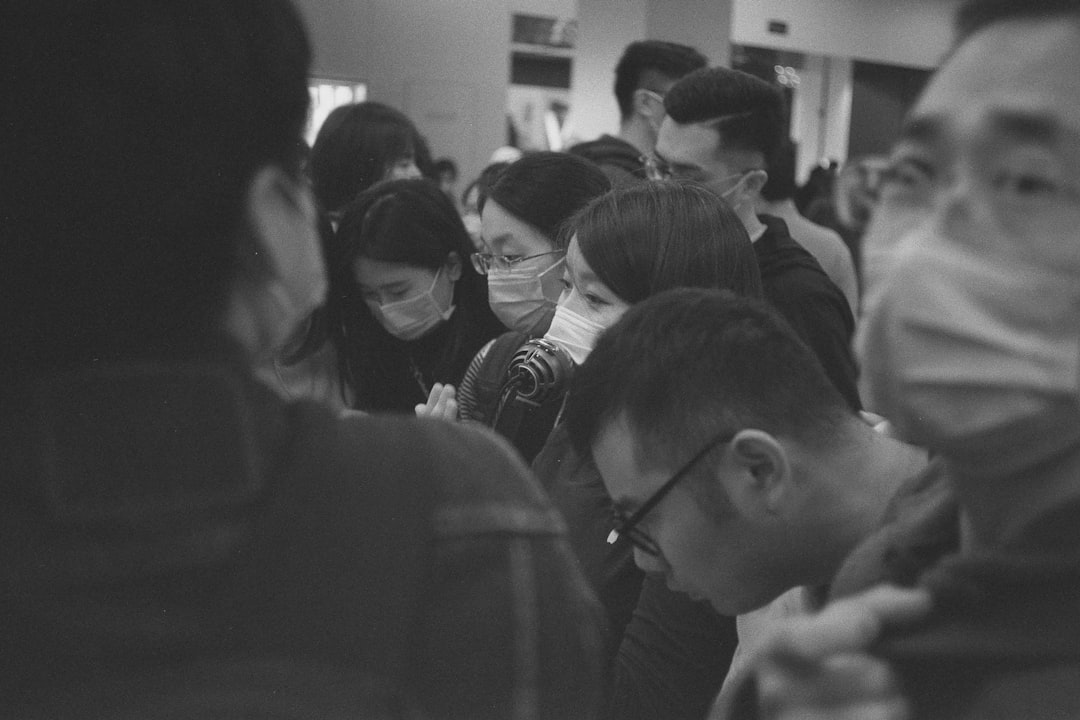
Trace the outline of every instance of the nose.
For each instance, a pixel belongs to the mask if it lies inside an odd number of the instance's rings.
[[[948,238],[968,247],[985,247],[997,234],[995,199],[987,183],[981,182],[969,168],[958,168],[940,183],[933,209],[934,216],[931,226],[934,233],[941,237]]]

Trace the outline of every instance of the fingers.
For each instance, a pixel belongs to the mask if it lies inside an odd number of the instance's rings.
[[[781,626],[768,644],[773,652],[792,655],[792,659],[822,658],[836,652],[865,648],[879,636],[885,627],[906,624],[925,616],[932,606],[929,593],[921,589],[905,589],[882,585],[856,596],[830,603],[820,614],[792,619]]]
[[[866,649],[888,627],[909,623],[924,616],[931,609],[931,599],[926,591],[880,586],[863,594],[832,603],[819,614],[785,620],[761,643],[752,661],[757,680],[759,709],[762,717],[772,720],[814,720],[818,718],[879,718],[883,720],[904,720],[912,715],[910,705],[902,695],[896,674],[887,662],[869,654]]]
[[[435,383],[431,389],[427,402],[423,404],[417,404],[414,408],[415,414],[419,417],[429,417],[453,421],[457,420],[459,407],[456,398],[456,388],[450,384]]]

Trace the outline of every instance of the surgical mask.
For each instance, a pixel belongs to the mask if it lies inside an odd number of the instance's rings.
[[[864,260],[868,287],[856,345],[861,360],[866,406],[890,419],[904,439],[935,450],[968,476],[985,478],[1006,476],[1031,467],[1080,441],[1080,284],[1073,269],[961,247],[944,238],[922,231],[907,235],[893,247],[883,251],[868,246]]]
[[[549,329],[544,338],[565,350],[577,365],[583,364],[594,347],[599,336],[607,327],[560,304],[557,307]]]
[[[382,305],[372,301],[364,301],[388,333],[401,340],[408,341],[420,338],[436,327],[450,318],[455,308],[454,304],[444,310],[435,299],[432,292],[439,280],[442,267],[436,273],[431,286],[428,290],[415,296],[399,301]]]
[[[557,300],[562,290],[561,282],[565,258],[560,258],[556,263],[538,273],[535,269],[511,267],[507,269],[492,267],[488,272],[487,277],[490,307],[498,319],[509,328],[532,335],[540,334],[546,330],[553,317]]]

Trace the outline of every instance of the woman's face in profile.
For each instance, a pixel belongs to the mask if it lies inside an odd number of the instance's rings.
[[[611,327],[631,305],[621,299],[599,279],[582,254],[576,234],[571,238],[566,257],[566,267],[563,279],[564,288],[557,304],[606,327]]]

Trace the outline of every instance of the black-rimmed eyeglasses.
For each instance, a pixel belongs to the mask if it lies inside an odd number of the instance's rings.
[[[716,436],[678,470],[659,488],[630,516],[617,509],[614,510],[614,530],[608,535],[608,544],[613,543],[621,536],[625,536],[634,546],[655,557],[661,554],[658,544],[646,533],[638,527],[643,518],[667,495],[678,482],[688,475],[695,465],[716,447],[733,439],[738,431],[727,431]]]

